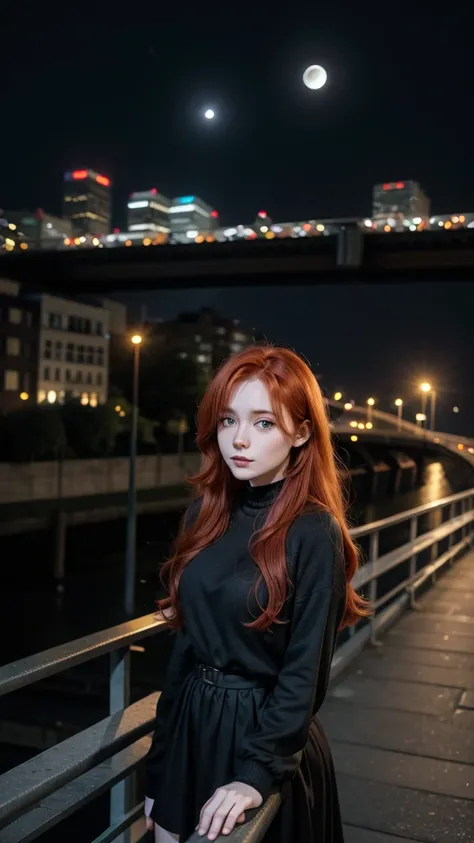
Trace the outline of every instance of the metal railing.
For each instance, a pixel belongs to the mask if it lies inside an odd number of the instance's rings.
[[[4,843],[25,843],[31,841],[104,793],[110,791],[110,825],[93,843],[108,843],[118,839],[133,841],[144,840],[143,802],[130,808],[130,780],[141,765],[150,745],[158,693],[154,693],[130,705],[130,662],[132,645],[164,629],[166,625],[154,615],[148,615],[59,646],[0,668],[0,696],[14,691],[106,654],[110,657],[109,684],[109,716],[0,776],[0,840]],[[355,584],[358,589],[367,588],[375,609],[373,617],[351,629],[336,651],[331,670],[332,680],[344,669],[367,642],[372,641],[409,606],[414,606],[417,590],[429,581],[435,582],[439,571],[470,545],[474,518],[474,487],[466,491],[352,530],[351,535],[361,543],[368,542],[368,560],[356,573]],[[281,796],[272,794],[244,825],[234,829],[227,839],[233,843],[259,843],[278,809]],[[188,843],[202,839],[194,833]]]

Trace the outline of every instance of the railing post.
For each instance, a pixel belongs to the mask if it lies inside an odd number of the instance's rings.
[[[377,597],[377,580],[376,575],[373,575],[370,584],[369,598],[374,610],[371,620],[371,631],[370,640],[371,644],[377,646],[378,642],[376,636],[376,631],[375,618],[376,614],[375,605]],[[375,566],[379,553],[379,532],[376,531],[370,534],[369,555],[369,562]]]
[[[125,647],[110,653],[109,704],[109,713],[111,714],[129,707],[130,701],[131,647]],[[113,786],[110,791],[110,825],[112,826],[120,822],[124,816],[134,805],[135,775],[132,775]],[[123,843],[131,843],[131,829],[126,829],[118,839]]]
[[[455,503],[451,503],[449,506],[449,521],[453,520],[455,516]],[[448,538],[448,549],[451,549],[453,543],[454,535],[451,531]],[[452,567],[453,563],[453,556],[449,560],[449,566]]]
[[[417,516],[410,518],[410,542],[414,542],[417,538],[418,524],[418,517]],[[417,555],[415,552],[410,558],[410,565],[409,570],[410,584],[415,577],[416,573],[416,565]],[[414,609],[416,606],[415,594],[412,588],[410,591],[410,608]]]

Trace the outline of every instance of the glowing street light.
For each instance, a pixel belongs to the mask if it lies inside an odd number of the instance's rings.
[[[399,431],[401,430],[402,426],[403,401],[401,398],[397,398],[394,403],[397,408],[397,414],[398,422],[397,426]]]
[[[342,397],[342,393],[339,391],[334,394],[334,400],[337,401],[341,401]]]
[[[431,393],[430,408],[430,426],[433,431],[435,428],[436,395],[436,391],[434,390],[429,382],[422,382],[419,387],[422,394],[421,409],[422,414],[426,414],[426,406],[428,393]]]
[[[375,404],[375,399],[371,397],[367,399],[367,421],[372,422],[372,413],[373,407]]]
[[[215,115],[215,111],[212,108],[208,108],[204,113],[204,117],[208,120],[210,120],[214,119]]]

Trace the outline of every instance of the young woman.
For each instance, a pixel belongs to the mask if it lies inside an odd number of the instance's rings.
[[[185,842],[195,830],[212,841],[245,820],[245,810],[259,807],[274,789],[282,793],[282,804],[265,838],[265,843],[342,843],[343,835],[333,763],[327,740],[317,715],[325,696],[337,632],[370,612],[350,583],[357,567],[357,554],[348,532],[324,401],[313,373],[298,355],[288,349],[255,345],[223,363],[199,405],[196,443],[203,457],[202,470],[189,481],[197,486],[198,496],[187,511],[172,557],[163,565],[162,578],[169,596],[157,605],[177,635],[163,691],[158,702],[155,733],[147,760],[147,826],[155,829],[156,843]]]

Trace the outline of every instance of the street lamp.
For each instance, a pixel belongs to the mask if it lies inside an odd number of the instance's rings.
[[[334,395],[334,400],[337,401],[341,401],[342,397],[342,393],[339,391],[337,391]]]
[[[401,398],[397,398],[394,403],[397,408],[398,425],[398,430],[400,431],[402,427],[402,419],[403,405],[403,401]]]
[[[367,420],[368,422],[372,422],[372,409],[375,404],[375,399],[371,397],[367,399]]]
[[[422,395],[422,401],[421,410],[422,414],[426,414],[426,406],[428,393],[431,393],[430,408],[430,426],[431,430],[435,429],[436,396],[436,391],[432,388],[431,384],[427,382],[420,383],[420,388]]]
[[[135,333],[131,338],[133,349],[133,379],[132,402],[132,414],[130,440],[129,475],[125,563],[125,582],[124,605],[126,615],[131,618],[134,614],[135,594],[136,544],[136,464],[138,417],[138,399],[140,352],[142,336]]]

